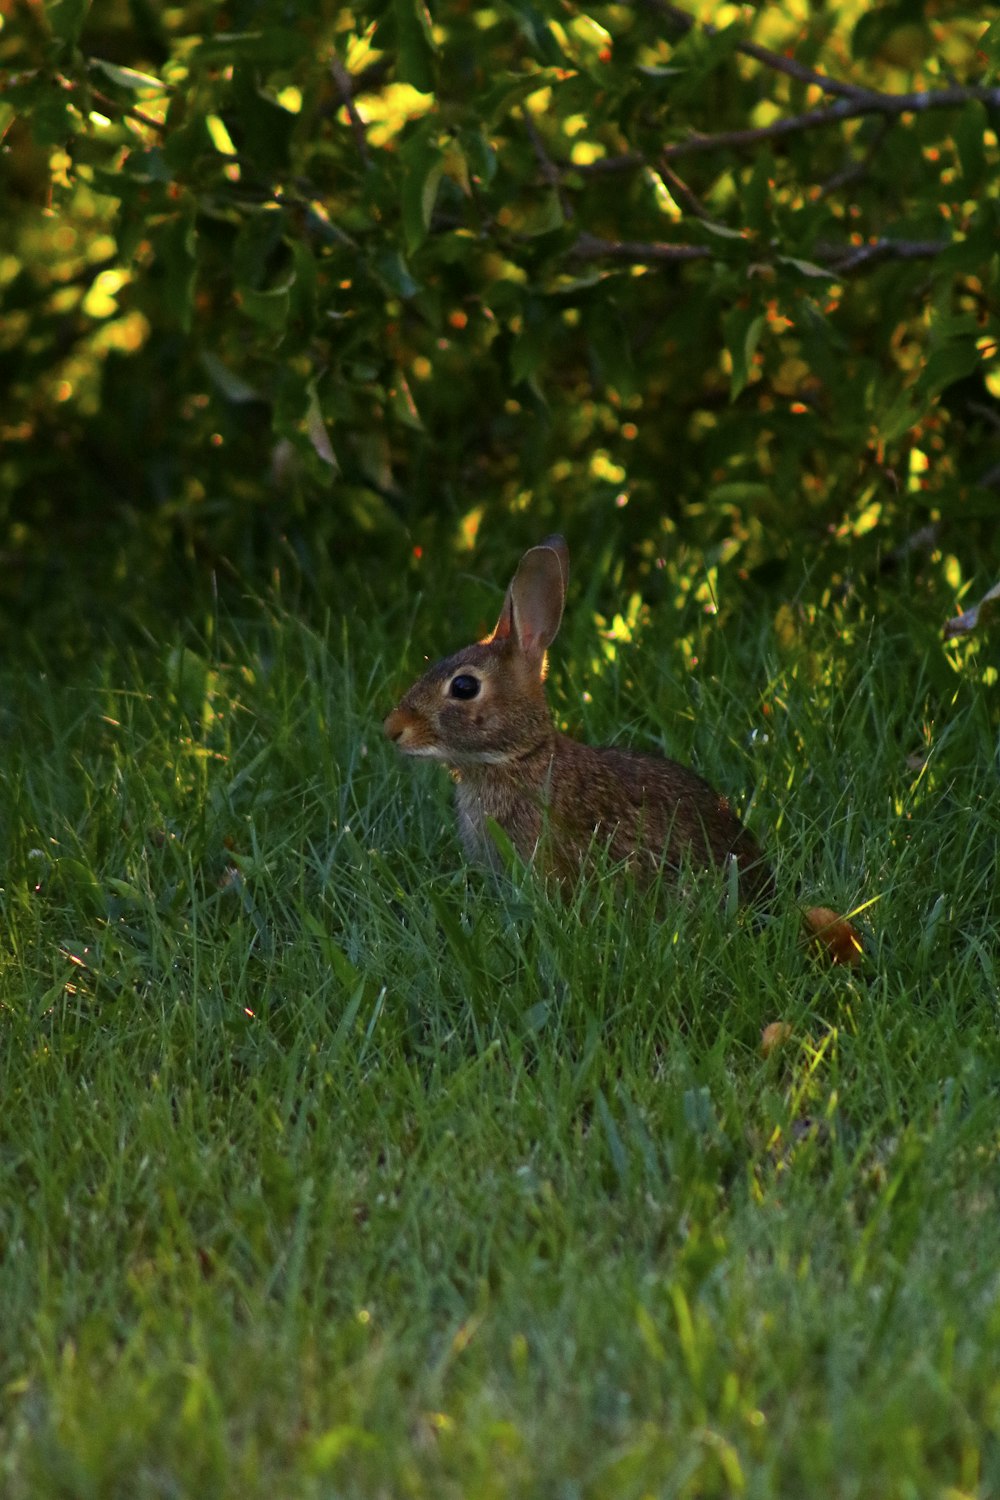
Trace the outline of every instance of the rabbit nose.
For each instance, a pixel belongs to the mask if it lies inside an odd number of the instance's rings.
[[[384,732],[394,743],[399,741],[407,726],[406,716],[397,707],[384,720],[383,724]]]

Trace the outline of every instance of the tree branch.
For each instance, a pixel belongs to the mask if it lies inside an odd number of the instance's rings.
[[[550,187],[556,193],[564,218],[568,222],[573,220],[574,216],[572,205],[565,191],[563,184],[564,168],[560,168],[550,156],[540,133],[528,108],[524,107],[521,112],[525,125],[541,174]]]
[[[656,263],[679,263],[709,258],[713,255],[712,247],[666,242],[611,241],[583,231],[567,252],[574,260],[612,260],[637,265]],[[881,238],[858,246],[818,245],[816,264],[838,278],[876,262],[892,259],[911,260],[932,258],[951,247],[951,241],[937,240],[917,241]]]
[[[1000,109],[1000,88],[953,85],[942,89],[917,91],[905,94],[866,94],[855,99],[843,98],[834,103],[774,122],[770,125],[707,135],[696,134],[683,141],[668,144],[662,148],[661,155],[666,159],[729,147],[743,147],[863,116],[878,115],[891,119],[910,113],[922,113],[932,109],[957,107],[974,100]]]
[[[711,257],[710,247],[662,242],[643,242],[608,240],[585,232],[580,234],[567,253],[574,259],[586,260],[609,259],[623,261],[632,264],[643,264],[649,262],[682,262]]]
[[[749,41],[736,44],[736,50],[774,70],[782,73],[800,82],[820,88],[824,93],[854,100],[875,97],[874,91],[820,73],[791,58]],[[699,24],[688,12],[666,0],[641,0],[644,7],[659,16],[685,35]],[[708,37],[718,35],[720,29],[710,23],[702,23],[701,28]]]
[[[819,245],[815,248],[828,269],[838,275],[848,274],[872,263],[891,259],[902,260],[932,259],[950,247],[953,241],[939,240],[916,241],[891,239],[883,237],[857,246],[845,246]]]
[[[86,93],[91,103],[110,118],[123,117],[134,120],[145,127],[163,135],[166,129],[165,123],[152,117],[135,107],[114,99],[92,85],[89,81],[78,81],[63,75],[57,75],[57,80],[63,88],[72,93]]]
[[[358,153],[362,163],[366,168],[370,166],[370,155],[366,137],[366,128],[354,101],[354,80],[335,52],[331,57],[329,65],[331,75],[343,106],[346,110]]]
[[[628,152],[619,155],[599,158],[590,163],[567,165],[566,169],[583,177],[610,175],[643,169],[647,164],[645,156],[640,152]]]
[[[892,121],[885,118],[874,133],[861,160],[850,162],[829,177],[820,187],[821,197],[826,198],[866,176],[891,127]]]

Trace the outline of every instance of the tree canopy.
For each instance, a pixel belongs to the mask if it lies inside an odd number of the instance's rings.
[[[559,3],[298,5],[285,0],[151,6],[143,0],[24,0],[5,8],[0,44],[4,154],[0,248],[4,398],[0,501],[3,597],[45,596],[65,569],[92,554],[109,585],[141,564],[147,578],[168,574],[182,554],[258,577],[281,556],[309,572],[333,549],[397,556],[444,541],[461,548],[504,515],[521,540],[555,524],[598,547],[611,540],[647,569],[671,547],[696,546],[709,568],[764,582],[809,568],[825,589],[921,547],[945,547],[955,586],[982,561],[997,508],[1000,23],[986,24],[980,6],[937,0],[768,5]]]

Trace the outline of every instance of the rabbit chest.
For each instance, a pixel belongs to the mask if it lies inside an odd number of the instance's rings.
[[[468,858],[494,866],[500,863],[498,852],[490,833],[490,822],[497,824],[508,837],[523,860],[530,861],[535,854],[543,826],[543,812],[547,802],[552,758],[547,754],[542,765],[534,769],[536,773],[527,784],[523,763],[514,770],[495,765],[472,766],[454,770],[456,811],[461,840]]]

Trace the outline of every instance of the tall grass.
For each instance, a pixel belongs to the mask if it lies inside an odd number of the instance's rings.
[[[986,647],[941,648],[934,621],[899,599],[720,621],[666,607],[606,625],[578,609],[553,654],[554,710],[590,737],[666,747],[733,794],[772,853],[787,900],[763,932],[724,914],[713,888],[645,897],[601,872],[565,904],[523,872],[498,885],[463,866],[440,771],[395,760],[379,721],[426,651],[460,645],[478,606],[473,586],[444,624],[427,605],[408,649],[405,617],[364,602],[317,632],[262,603],[184,640],[117,649],[58,683],[30,664],[3,673],[0,801],[0,1308],[0,1491],[5,1497],[590,1496],[989,1496],[1000,1492],[1000,1309],[996,859],[998,827],[996,699]],[[819,968],[801,950],[797,900],[864,909],[869,956],[860,974]],[[792,1038],[765,1058],[761,1030],[780,1018]]]

